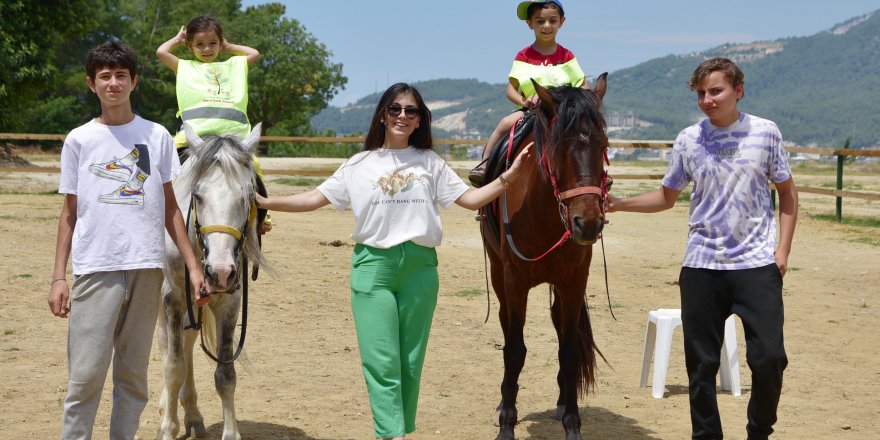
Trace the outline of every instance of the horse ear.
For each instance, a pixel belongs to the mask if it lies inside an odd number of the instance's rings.
[[[254,151],[256,146],[260,139],[261,135],[261,127],[262,123],[258,123],[253,127],[251,132],[243,142],[244,147],[248,150],[252,152]]]
[[[536,92],[540,99],[540,106],[546,110],[552,115],[556,115],[556,103],[548,91],[533,79],[531,79]]]
[[[601,100],[603,100],[607,87],[607,72],[604,72],[597,78],[595,83],[593,89],[594,94]]]
[[[183,123],[183,127],[185,134],[186,139],[188,144],[193,148],[197,148],[205,142],[188,123]]]

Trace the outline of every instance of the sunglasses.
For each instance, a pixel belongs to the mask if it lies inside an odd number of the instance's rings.
[[[387,112],[390,116],[395,117],[400,117],[402,110],[408,120],[416,119],[419,115],[419,111],[418,107],[412,106],[403,107],[396,103],[387,106]]]

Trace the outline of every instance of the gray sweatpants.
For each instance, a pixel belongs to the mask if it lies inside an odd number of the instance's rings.
[[[70,304],[68,346],[69,385],[62,418],[62,440],[90,439],[109,365],[113,360],[113,398],[109,437],[113,440],[132,440],[136,435],[140,416],[148,401],[148,363],[160,300],[160,293],[163,277],[161,269],[140,269],[95,273],[78,276],[73,283]]]

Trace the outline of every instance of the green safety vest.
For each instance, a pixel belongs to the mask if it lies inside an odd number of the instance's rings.
[[[524,97],[528,98],[536,93],[533,85],[530,79],[533,79],[539,84],[544,87],[552,87],[565,85],[569,85],[573,87],[581,87],[585,79],[585,75],[575,57],[569,61],[563,64],[557,65],[537,65],[531,64],[521,61],[514,61],[509,77],[517,80],[519,84],[519,88]]]
[[[179,111],[176,115],[192,127],[201,136],[210,134],[219,135],[235,134],[243,139],[249,134],[251,128],[247,115],[248,93],[247,77],[248,73],[248,65],[246,56],[234,56],[222,62],[205,63],[195,60],[180,60],[178,64],[176,90]],[[180,148],[186,145],[185,135],[182,130],[174,136],[176,146]]]

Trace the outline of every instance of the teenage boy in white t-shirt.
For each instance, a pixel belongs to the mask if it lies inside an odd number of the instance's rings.
[[[62,148],[60,192],[65,195],[58,226],[55,260],[48,301],[51,312],[56,316],[69,319],[68,348],[69,385],[63,408],[61,439],[90,439],[108,368],[113,361],[113,404],[109,432],[110,439],[132,439],[136,435],[140,416],[148,400],[147,367],[159,306],[166,229],[183,256],[200,304],[208,301],[198,293],[208,287],[190,244],[182,217],[174,196],[171,181],[179,172],[180,165],[170,134],[161,126],[136,116],[131,109],[130,94],[138,82],[136,55],[130,47],[112,42],[93,48],[86,58],[87,84],[101,102],[101,115],[70,132]],[[71,255],[74,279],[70,289],[66,277],[68,260]]]
[[[752,372],[752,388],[746,429],[749,440],[767,439],[777,418],[777,407],[781,392],[783,371],[788,363],[783,343],[783,313],[782,286],[796,223],[798,196],[779,129],[772,121],[740,112],[736,107],[744,92],[744,74],[733,62],[725,58],[712,58],[701,63],[694,72],[689,85],[696,93],[699,106],[707,118],[683,130],[677,137],[661,188],[632,198],[620,199],[609,195],[609,211],[657,212],[671,208],[684,188],[692,181],[694,186],[690,201],[689,231],[685,257],[679,279],[686,365],[688,371],[693,439],[721,439],[723,434],[716,398],[715,378],[718,371],[725,321],[732,313],[740,316],[745,332],[748,364]],[[779,237],[777,241],[777,226],[768,182],[773,182],[779,195]]]

